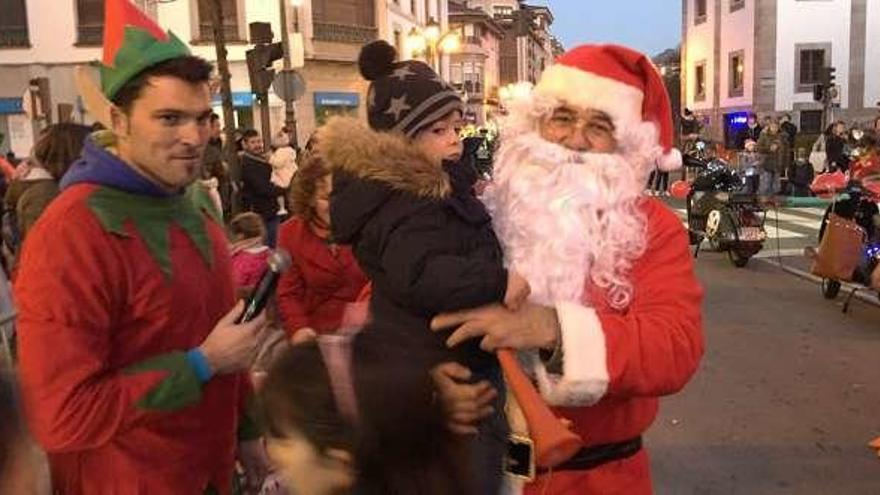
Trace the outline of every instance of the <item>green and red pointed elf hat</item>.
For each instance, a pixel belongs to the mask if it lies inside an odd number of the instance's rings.
[[[165,32],[151,19],[128,0],[105,0],[104,52],[100,69],[100,87],[94,80],[86,67],[77,67],[75,74],[76,85],[87,110],[103,125],[110,128],[110,102],[125,84],[144,70],[163,61],[191,55],[189,48],[171,32]]]
[[[145,69],[164,61],[190,55],[190,51],[186,44],[169,31],[165,32],[151,19],[128,0],[105,0],[104,50],[101,71],[101,80],[102,92],[111,100],[125,84]]]

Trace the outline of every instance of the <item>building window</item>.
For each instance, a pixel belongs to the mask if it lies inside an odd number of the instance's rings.
[[[226,41],[244,41],[245,37],[242,32],[241,28],[242,24],[240,21],[242,14],[239,3],[240,0],[220,0],[222,6],[223,18],[223,29]],[[212,0],[197,0],[197,6],[198,28],[196,40],[200,41],[213,41],[212,12]]]
[[[822,126],[823,114],[823,110],[802,110],[800,113],[800,131],[804,133],[818,134],[823,131]]]
[[[374,2],[371,0],[312,0],[313,22],[351,26],[370,27],[375,27],[375,20]]]
[[[745,0],[730,0],[729,11],[730,12],[734,12],[738,10],[743,9],[745,4]]]
[[[744,52],[741,50],[729,54],[729,72],[728,76],[729,84],[729,97],[739,97],[744,95]]]
[[[395,30],[393,34],[394,46],[398,54],[403,54],[403,45],[402,32],[399,30]]]
[[[707,0],[694,0],[695,25],[703,23],[707,20]]]
[[[431,17],[430,10],[429,5],[430,7],[430,0],[425,0],[424,5],[424,19],[426,23]],[[438,14],[434,17],[439,18],[439,11]]]
[[[417,18],[417,0],[410,0],[410,12],[413,18]]]
[[[821,82],[822,69],[830,64],[831,44],[800,44],[795,47],[796,92],[801,93],[805,93],[812,92],[815,85]]]
[[[458,90],[462,90],[463,76],[463,69],[462,64],[450,64],[450,81],[454,88]]]
[[[77,29],[77,45],[94,46],[100,46],[103,42],[104,10],[104,0],[76,0],[76,7]]]
[[[0,0],[0,29],[0,48],[11,47],[29,47],[29,42],[27,16],[25,0]]]
[[[705,62],[700,62],[696,64],[694,72],[694,80],[695,84],[694,91],[694,101],[705,101],[706,97],[706,66]]]
[[[513,15],[513,7],[509,6],[503,6],[497,5],[493,7],[494,17],[505,17]]]

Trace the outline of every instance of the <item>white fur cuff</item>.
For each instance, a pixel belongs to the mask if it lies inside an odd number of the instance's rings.
[[[542,394],[550,405],[572,407],[593,405],[603,397],[608,389],[609,379],[605,338],[599,318],[594,310],[576,303],[563,302],[555,304],[561,330],[563,357],[563,376],[548,373],[541,363],[537,367],[538,384]]]
[[[683,164],[683,158],[681,153],[677,148],[672,148],[670,151],[660,156],[657,161],[657,167],[662,171],[666,172],[680,169]]]

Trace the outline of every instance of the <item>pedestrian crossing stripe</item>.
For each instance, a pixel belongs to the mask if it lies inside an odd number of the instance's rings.
[[[781,228],[777,229],[772,219],[769,217],[765,223],[765,229],[767,233],[768,239],[774,239],[778,237],[780,239],[798,239],[810,237],[812,235],[799,232],[797,232]],[[685,218],[681,218],[682,225],[687,231],[688,227],[688,224],[686,219],[686,215],[684,215]],[[811,228],[818,227],[818,223],[809,225]],[[679,216],[682,217],[681,213]]]
[[[810,218],[783,212],[775,213],[777,212],[770,211],[767,215],[766,222],[768,223],[775,222],[778,217],[778,221],[810,228],[817,228],[820,226],[822,218],[821,216]]]

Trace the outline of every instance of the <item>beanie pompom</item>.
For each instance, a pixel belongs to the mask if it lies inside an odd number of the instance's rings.
[[[358,60],[359,69],[362,76],[367,80],[372,81],[392,73],[397,55],[396,49],[384,40],[378,40],[365,45],[361,50]]]

